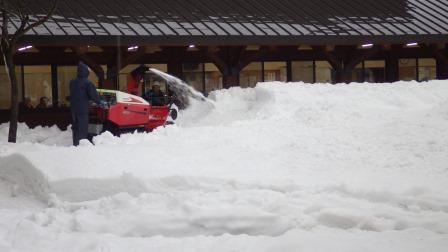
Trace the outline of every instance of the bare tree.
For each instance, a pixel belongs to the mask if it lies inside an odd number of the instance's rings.
[[[19,111],[18,86],[13,57],[17,50],[18,42],[19,38],[26,34],[30,30],[46,22],[53,14],[57,6],[58,0],[48,0],[50,5],[45,14],[39,15],[32,15],[31,13],[27,13],[25,8],[26,2],[22,0],[15,0],[13,4],[9,4],[4,0],[0,0],[1,24],[0,23],[1,35],[1,51],[4,64],[11,86],[11,108],[10,123],[8,139],[9,142],[16,142],[17,135],[18,113]],[[11,18],[19,21],[18,26],[12,34],[9,33],[8,26],[14,27],[10,23]]]

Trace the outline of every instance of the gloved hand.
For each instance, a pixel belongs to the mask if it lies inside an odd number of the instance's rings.
[[[101,101],[99,105],[99,107],[104,109],[108,109],[109,107],[108,103],[104,101]]]

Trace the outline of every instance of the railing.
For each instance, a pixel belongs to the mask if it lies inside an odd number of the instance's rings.
[[[28,111],[21,111],[19,114],[19,122],[23,122],[27,124],[31,128],[38,126],[50,126],[57,125],[61,129],[66,129],[71,123],[71,119],[70,110],[67,108],[50,108],[46,109],[35,109]],[[4,123],[9,122],[10,118],[10,110],[0,110],[0,123]]]

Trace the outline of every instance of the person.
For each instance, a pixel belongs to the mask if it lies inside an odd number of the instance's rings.
[[[162,106],[166,104],[165,100],[165,96],[164,92],[160,89],[160,82],[156,81],[155,81],[152,86],[152,89],[145,93],[145,94],[144,98],[154,106]]]
[[[40,98],[39,103],[36,107],[36,109],[47,109],[48,107],[48,98],[44,96]]]
[[[27,97],[25,97],[24,101],[20,103],[20,111],[24,112],[33,110],[34,108],[31,102],[31,98]]]
[[[100,98],[98,94],[94,85],[87,79],[89,74],[89,68],[82,62],[78,63],[77,77],[70,81],[69,90],[70,88],[70,107],[72,118],[72,123],[73,145],[78,146],[81,139],[87,139],[88,135],[89,101],[92,101],[99,105],[102,105]]]

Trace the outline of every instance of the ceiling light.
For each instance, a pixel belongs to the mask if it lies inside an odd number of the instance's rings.
[[[369,43],[361,45],[362,48],[367,49],[371,48],[375,45],[372,43]]]
[[[138,50],[139,47],[137,46],[131,46],[130,48],[129,46],[127,50],[130,51],[134,51]]]
[[[32,48],[34,46],[29,45],[27,46],[25,46],[18,49],[18,51],[24,51]]]
[[[418,45],[418,43],[416,42],[412,42],[408,43],[404,46],[409,47],[417,47]]]

